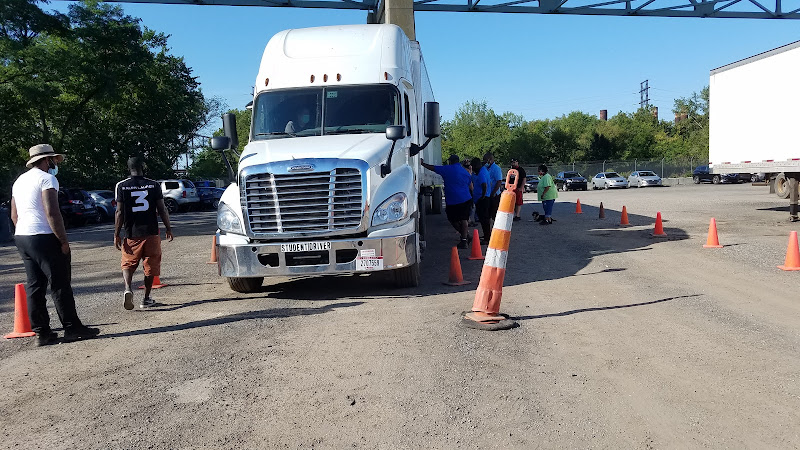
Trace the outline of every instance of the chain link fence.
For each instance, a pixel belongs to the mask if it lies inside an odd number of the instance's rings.
[[[691,177],[694,168],[704,163],[691,158],[683,159],[664,159],[650,160],[618,160],[596,161],[553,162],[545,163],[548,167],[548,172],[553,175],[563,171],[576,171],[588,179],[601,172],[615,172],[626,178],[631,172],[641,170],[649,170],[654,172],[662,178],[668,178]],[[538,165],[525,167],[527,173],[532,174],[536,173]]]

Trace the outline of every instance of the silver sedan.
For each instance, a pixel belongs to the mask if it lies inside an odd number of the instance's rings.
[[[626,188],[628,188],[628,181],[624,178],[615,172],[602,172],[597,174],[592,178],[591,183],[592,189]]]
[[[662,179],[658,175],[651,171],[647,170],[643,170],[641,171],[635,171],[630,174],[628,178],[628,182],[630,186],[640,187],[653,186],[662,186]]]

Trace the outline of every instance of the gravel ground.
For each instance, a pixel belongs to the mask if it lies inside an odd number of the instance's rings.
[[[541,226],[529,220],[535,196],[527,193],[522,222],[514,222],[502,306],[521,326],[501,333],[461,328],[459,312],[470,308],[483,262],[467,260],[468,250],[461,250],[463,275],[472,285],[446,287],[449,249],[457,240],[443,216],[428,216],[432,235],[423,263],[423,284],[417,289],[391,290],[386,274],[268,280],[261,293],[234,294],[208,261],[214,224],[213,212],[176,214],[176,241],[164,244],[163,287],[154,296],[167,306],[143,312],[122,309],[122,282],[108,224],[71,230],[74,284],[80,317],[103,332],[96,340],[37,348],[32,338],[0,342],[0,447],[74,449],[336,448],[800,448],[800,272],[782,272],[775,267],[784,261],[789,231],[800,229],[800,223],[789,223],[787,202],[749,185],[681,185],[676,187],[559,193],[553,226]],[[0,321],[9,332],[13,323],[13,285],[25,279],[15,247],[0,247]],[[717,220],[722,249],[703,249],[711,216]],[[650,238],[655,215],[661,211],[668,238]],[[624,204],[634,227],[616,227]],[[573,214],[577,197],[585,214]],[[607,219],[596,218],[602,201]]]

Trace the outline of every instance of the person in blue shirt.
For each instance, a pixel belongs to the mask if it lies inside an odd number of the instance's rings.
[[[441,175],[444,181],[444,188],[446,207],[446,215],[451,224],[460,235],[459,248],[467,248],[468,242],[468,221],[472,206],[472,184],[469,172],[462,166],[457,155],[451,155],[447,165],[439,166],[430,165],[421,160],[422,166]]]
[[[473,179],[473,200],[478,219],[481,224],[483,232],[483,243],[488,244],[491,234],[491,218],[489,215],[489,204],[490,200],[489,193],[489,174],[487,169],[481,162],[480,158],[472,158],[471,163],[474,172]]]
[[[489,197],[490,197],[488,214],[492,222],[496,216],[500,201],[500,196],[503,190],[502,183],[504,180],[502,169],[496,164],[492,152],[487,152],[484,156],[483,162],[487,169],[489,176]]]

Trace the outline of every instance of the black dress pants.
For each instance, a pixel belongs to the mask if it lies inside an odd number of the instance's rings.
[[[15,235],[15,242],[24,264],[27,275],[27,300],[32,329],[38,334],[50,332],[50,320],[46,304],[46,291],[50,283],[53,302],[60,320],[65,330],[83,325],[77,315],[74,297],[71,285],[71,255],[62,254],[60,242],[54,234],[27,235]]]

